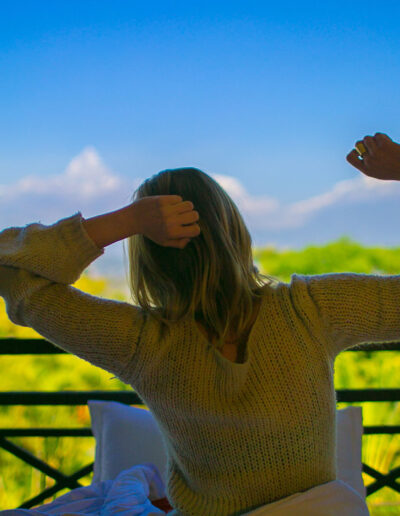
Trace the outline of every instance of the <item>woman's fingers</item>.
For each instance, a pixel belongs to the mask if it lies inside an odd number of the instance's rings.
[[[194,204],[190,201],[181,201],[183,202],[176,203],[172,203],[167,206],[166,207],[167,212],[171,214],[177,214],[184,213],[190,211],[194,209]]]
[[[361,160],[357,155],[356,150],[352,150],[346,158],[349,163],[366,175],[370,177],[382,180],[391,180],[400,181],[400,144],[396,143],[387,135],[383,133],[375,133],[374,137],[367,136],[361,141],[366,149],[362,151]],[[360,141],[355,144],[358,145]]]
[[[191,224],[199,220],[199,215],[197,211],[193,210],[194,211],[187,212],[180,214],[177,220],[179,220],[179,223],[184,225],[187,224]]]
[[[370,156],[374,156],[377,150],[377,144],[372,136],[365,136],[363,140],[364,145],[366,148]]]
[[[170,237],[173,238],[177,238],[179,239],[186,238],[190,237],[191,238],[195,237],[199,235],[201,231],[199,225],[197,224],[190,224],[192,225],[181,226],[177,226],[171,230]]]
[[[378,146],[380,146],[382,143],[392,141],[392,140],[387,134],[383,133],[376,133],[374,137],[376,141]]]
[[[167,225],[173,233],[173,237],[177,237],[180,238],[197,236],[200,232],[200,227],[195,222],[199,220],[199,213],[194,208],[192,201],[183,201],[176,204],[170,204],[167,208],[166,219]]]
[[[153,225],[153,231],[160,234],[158,238],[153,236],[153,240],[157,241],[160,245],[180,248],[184,248],[190,240],[190,239],[199,235],[201,231],[199,225],[195,223],[199,218],[199,213],[194,208],[192,201],[183,201],[182,197],[175,195],[158,196],[159,215],[164,222],[160,227],[158,224]]]

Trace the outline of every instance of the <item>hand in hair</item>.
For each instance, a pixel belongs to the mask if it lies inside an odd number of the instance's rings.
[[[355,148],[348,154],[346,158],[348,162],[367,176],[385,180],[400,180],[400,145],[396,143],[388,136],[382,133],[376,133],[374,137],[370,136],[365,136],[363,140],[356,142],[356,146],[363,144],[366,150],[360,155]]]
[[[183,249],[192,238],[200,234],[200,226],[195,222],[199,220],[199,214],[194,209],[192,201],[183,201],[182,197],[175,195],[158,195],[145,197],[134,202],[132,206],[133,212],[136,219],[137,227],[136,233],[141,234],[145,236],[161,246],[174,247]]]

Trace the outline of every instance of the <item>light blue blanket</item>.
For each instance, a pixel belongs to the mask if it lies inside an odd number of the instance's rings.
[[[152,505],[150,500],[155,500],[165,497],[164,484],[157,468],[152,463],[145,463],[123,471],[113,480],[104,481],[87,486],[75,489],[61,496],[52,502],[41,506],[36,509],[16,509],[0,511],[1,516],[59,516],[65,514],[77,516],[110,516],[118,514],[118,516],[152,516],[165,515],[165,512]]]

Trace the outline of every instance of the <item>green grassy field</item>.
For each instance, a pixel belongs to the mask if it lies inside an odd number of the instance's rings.
[[[292,273],[305,274],[319,274],[331,272],[350,272],[384,274],[400,274],[400,247],[395,249],[366,248],[344,238],[321,247],[309,246],[299,251],[277,251],[271,248],[254,249],[254,257],[260,271],[278,277],[281,281],[289,282]],[[97,368],[74,356],[2,356],[0,370],[0,391],[24,390],[28,391],[97,390],[130,390],[128,386],[113,378],[111,374]],[[372,352],[342,353],[337,359],[335,365],[335,385],[336,389],[353,388],[399,388],[400,353],[385,351],[377,353]],[[94,460],[94,438],[70,438],[15,438],[9,439],[69,475]],[[87,406],[69,407],[28,407],[18,406],[14,407],[0,407],[0,428],[63,427],[79,428],[91,426]],[[5,451],[0,450],[0,509],[14,508],[46,487],[53,486],[53,480],[40,473]],[[378,436],[363,436],[362,461],[383,473],[399,466],[400,436]],[[398,403],[363,403],[363,425],[400,424],[400,408]],[[378,516],[400,514],[400,495],[391,489],[383,488],[367,498],[372,516]],[[94,279],[84,274],[74,285],[84,291],[102,297],[128,301],[126,295],[104,279]],[[0,297],[0,337],[36,338],[40,336],[32,330],[12,324],[7,317],[3,301]],[[83,486],[91,483],[91,475],[81,480]],[[363,475],[367,486],[372,480],[369,476]],[[341,403],[337,408],[343,408],[347,404]],[[68,490],[63,490],[56,495],[60,496]]]

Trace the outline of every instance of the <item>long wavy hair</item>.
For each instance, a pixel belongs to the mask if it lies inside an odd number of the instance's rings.
[[[253,262],[250,235],[236,205],[224,189],[207,174],[196,168],[166,169],[144,181],[132,195],[133,202],[147,196],[164,195],[180,195],[184,200],[190,200],[199,214],[200,235],[194,238],[182,249],[161,246],[141,234],[128,237],[128,260],[129,264],[128,281],[133,301],[161,323],[162,330],[170,330],[172,322],[188,317],[203,324],[217,339],[217,348],[221,349],[228,334],[241,335],[248,327],[253,316],[254,301],[262,296],[262,289],[277,278],[260,274]]]

